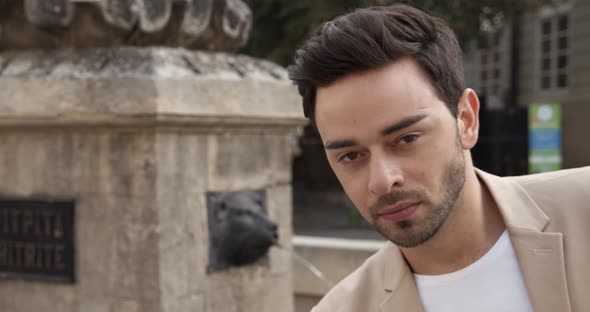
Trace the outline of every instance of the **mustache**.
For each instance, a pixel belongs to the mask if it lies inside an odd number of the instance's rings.
[[[428,201],[428,198],[424,191],[420,190],[411,190],[405,191],[395,190],[381,196],[374,204],[370,206],[369,211],[373,214],[377,214],[382,208],[387,206],[394,205],[401,201],[412,200],[426,202]]]

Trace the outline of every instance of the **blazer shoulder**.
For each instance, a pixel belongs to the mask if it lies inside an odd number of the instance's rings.
[[[383,287],[383,278],[384,280],[383,266],[387,258],[387,248],[392,248],[388,242],[384,247],[368,258],[363,264],[337,284],[326,294],[312,311],[315,312],[337,312],[378,311],[379,307],[378,305],[385,297],[386,293]]]
[[[520,176],[508,177],[518,182],[518,183],[522,185],[536,185],[545,183],[558,182],[566,182],[570,181],[574,182],[581,179],[587,181],[590,177],[590,165],[585,167],[567,169],[543,173],[532,174]]]
[[[527,192],[534,194],[552,193],[551,196],[564,197],[570,197],[574,194],[590,196],[590,166],[580,168],[561,170],[552,172],[513,177],[509,177],[518,183]],[[559,193],[554,192],[558,189]]]

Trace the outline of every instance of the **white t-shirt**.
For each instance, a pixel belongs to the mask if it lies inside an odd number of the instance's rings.
[[[532,312],[533,310],[511,242],[507,231],[505,231],[491,249],[481,258],[467,267],[458,271],[441,275],[422,275],[414,274],[415,279],[422,303],[426,312],[451,312],[473,311],[484,312],[488,311],[501,312]]]

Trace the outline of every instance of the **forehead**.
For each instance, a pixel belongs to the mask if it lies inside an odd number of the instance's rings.
[[[426,73],[410,58],[405,58],[378,69],[350,75],[340,79],[325,87],[318,88],[316,98],[316,124],[323,140],[335,139],[347,134],[353,134],[360,131],[367,133],[373,133],[392,123],[413,115],[426,113],[430,114],[443,113],[447,108],[437,95]]]

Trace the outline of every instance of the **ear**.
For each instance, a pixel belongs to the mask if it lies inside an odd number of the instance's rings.
[[[459,132],[463,149],[469,150],[474,147],[478,140],[479,124],[479,110],[480,106],[478,97],[473,89],[467,88],[463,92],[459,100],[458,107],[458,115],[457,120]]]

